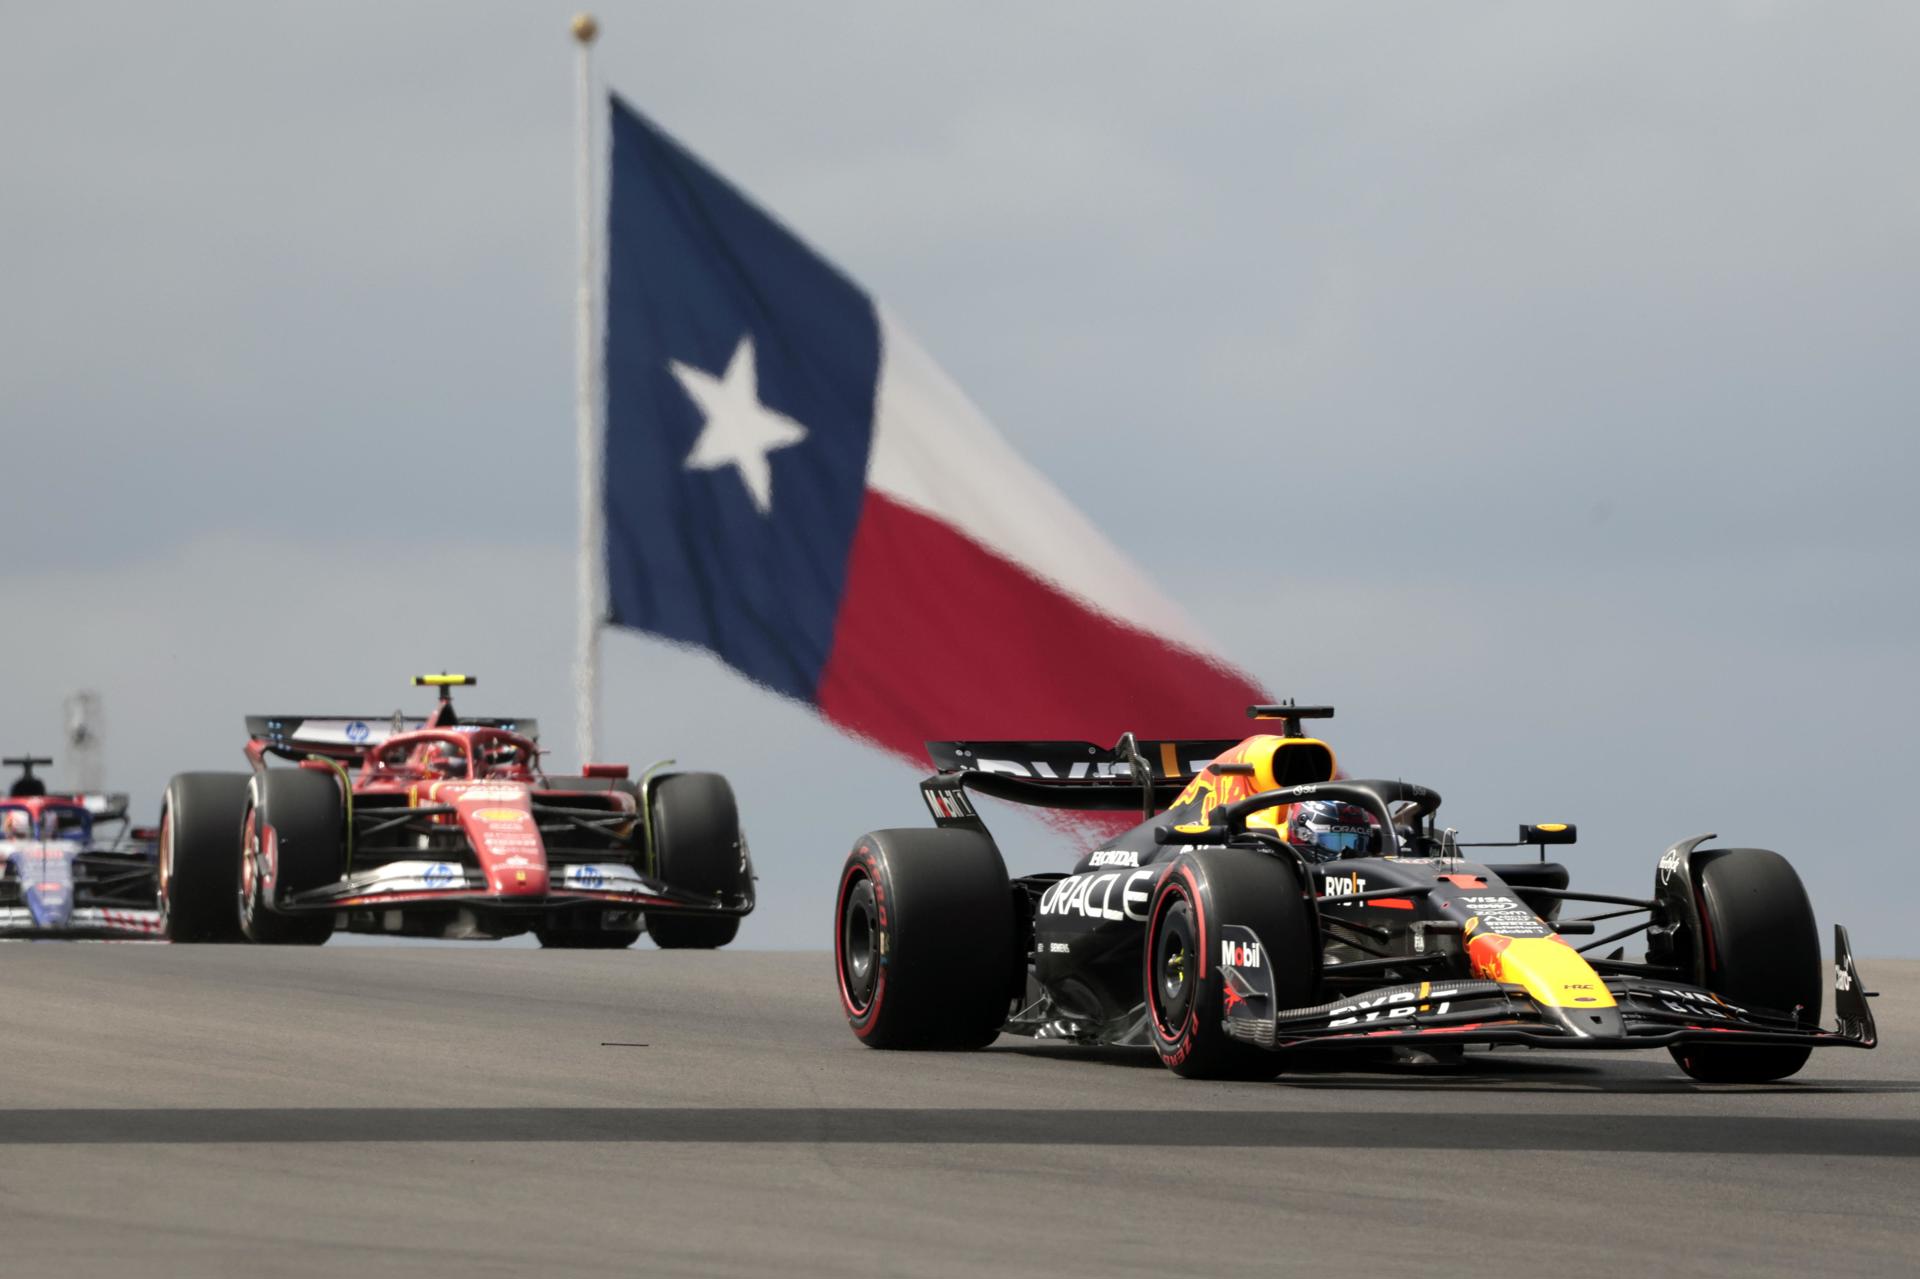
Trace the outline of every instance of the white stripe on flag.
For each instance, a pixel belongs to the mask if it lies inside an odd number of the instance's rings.
[[[954,527],[958,532],[1117,620],[1204,654],[1216,650],[1183,613],[1063,495],[1015,451],[952,379],[884,308],[878,308],[882,354],[867,482],[871,488]]]

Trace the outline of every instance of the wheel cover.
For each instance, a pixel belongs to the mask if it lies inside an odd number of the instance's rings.
[[[172,828],[169,809],[163,809],[158,838],[157,861],[157,905],[163,935],[170,935],[170,885],[172,870]]]
[[[257,861],[260,855],[259,826],[254,809],[250,806],[246,811],[243,821],[243,834],[238,905],[243,930],[251,933],[260,902],[259,892],[264,878]]]
[[[1153,937],[1152,980],[1154,1014],[1164,1038],[1173,1039],[1181,1034],[1189,1018],[1197,989],[1197,955],[1192,910],[1182,891],[1176,889],[1170,894],[1179,898],[1163,909]]]
[[[842,925],[837,938],[842,987],[849,1006],[857,1013],[864,1013],[870,1007],[879,972],[877,909],[872,881],[862,875],[848,890],[842,912]]]

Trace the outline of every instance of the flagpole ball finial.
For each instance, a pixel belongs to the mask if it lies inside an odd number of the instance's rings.
[[[581,12],[573,17],[570,25],[573,36],[580,44],[587,45],[593,43],[598,33],[598,24],[596,19],[591,13]]]

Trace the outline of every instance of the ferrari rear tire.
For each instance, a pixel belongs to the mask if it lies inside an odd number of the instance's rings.
[[[1262,960],[1272,976],[1277,1008],[1297,1008],[1315,1003],[1320,983],[1320,941],[1307,889],[1294,862],[1248,850],[1208,849],[1187,851],[1174,860],[1156,887],[1148,909],[1144,975],[1149,1036],[1163,1064],[1184,1078],[1270,1080],[1284,1068],[1285,1055],[1234,1039],[1224,1030],[1227,998],[1219,959],[1224,928],[1234,924],[1250,929],[1259,940]]]
[[[242,940],[234,904],[237,891],[242,818],[246,809],[250,774],[238,773],[193,772],[176,775],[169,781],[163,799],[157,851],[158,899],[162,934],[175,943],[221,943]]]
[[[679,773],[660,778],[653,786],[649,808],[657,877],[673,888],[716,897],[744,895],[749,885],[746,855],[734,797],[727,779],[714,773]],[[647,914],[645,929],[661,949],[714,949],[730,943],[738,933],[739,917],[683,915],[662,912]]]
[[[1732,849],[1694,854],[1702,959],[1698,983],[1731,1003],[1796,1015],[1802,1028],[1816,1029],[1822,1011],[1823,961],[1813,908],[1798,875],[1780,854],[1763,849]],[[1669,1048],[1674,1060],[1691,1078],[1714,1083],[1756,1083],[1786,1078],[1801,1070],[1811,1053],[1810,1045],[1750,1046],[1720,1043],[1690,1043]]]
[[[238,894],[239,928],[248,941],[272,945],[321,945],[331,937],[335,924],[333,912],[284,914],[275,909],[277,899],[337,882],[344,872],[344,808],[339,783],[333,774],[304,769],[271,769],[254,776],[243,821]]]
[[[875,831],[860,839],[844,864],[835,909],[834,938],[837,981],[842,1005],[855,1036],[874,1048],[971,1050],[990,1045],[1006,1022],[1024,957],[1017,953],[1013,899],[1002,856],[988,835],[971,830],[914,828]]]

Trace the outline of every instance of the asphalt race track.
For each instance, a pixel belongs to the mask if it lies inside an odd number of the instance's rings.
[[[1460,1067],[1303,1073],[1264,1085],[1177,1081],[1148,1056],[1044,1048],[1009,1038],[982,1054],[900,1055],[861,1048],[839,1018],[826,954],[536,952],[478,947],[267,949],[45,943],[0,946],[5,1053],[0,1058],[0,1269],[7,1275],[568,1275],[1217,1274],[1397,1266],[1411,1273],[1913,1274],[1920,1257],[1920,962],[1866,961],[1885,1047],[1818,1054],[1800,1078],[1778,1087],[1711,1089],[1689,1083],[1662,1055],[1474,1054]]]

